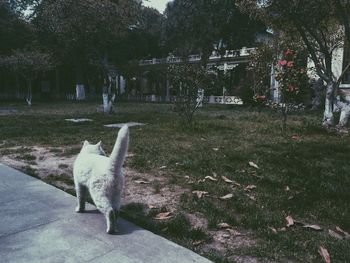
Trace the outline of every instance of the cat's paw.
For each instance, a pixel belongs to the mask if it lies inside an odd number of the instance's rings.
[[[116,233],[115,229],[111,228],[107,228],[106,233],[108,234],[112,234]]]
[[[84,211],[84,209],[79,206],[78,205],[75,209],[76,212],[79,213],[85,212]]]

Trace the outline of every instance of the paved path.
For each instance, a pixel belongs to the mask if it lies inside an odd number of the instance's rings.
[[[76,203],[74,197],[60,190],[4,165],[0,164],[0,262],[84,262],[99,262],[136,263],[145,262],[150,263],[177,262],[181,263],[192,262],[208,263],[210,261],[198,255],[191,251],[121,219],[118,222],[119,233],[115,235],[106,235],[105,230],[105,223],[103,215],[97,212],[94,206],[88,205],[87,212],[83,214],[75,213],[74,208]]]

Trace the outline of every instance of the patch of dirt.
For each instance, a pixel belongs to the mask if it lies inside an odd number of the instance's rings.
[[[74,188],[72,170],[74,161],[76,156],[61,154],[70,150],[63,148],[54,148],[34,146],[35,147],[21,147],[3,148],[0,154],[0,162],[4,164],[24,172],[29,169],[34,171],[35,175],[45,181],[65,191],[73,192]],[[123,202],[124,205],[135,203],[143,204],[147,212],[155,208],[159,209],[166,207],[167,211],[174,213],[181,210],[179,206],[181,194],[190,191],[170,183],[164,171],[160,171],[156,174],[150,174],[140,173],[132,169],[125,168],[125,186]],[[245,230],[238,229],[239,235],[233,234],[225,229],[208,229],[208,220],[200,213],[184,214],[193,228],[205,231],[209,237],[209,241],[206,241],[198,245],[196,250],[204,253],[214,253],[233,262],[248,263],[255,263],[260,261],[254,257],[242,256],[233,256],[231,252],[238,248],[244,248],[256,245],[257,242],[253,239],[253,235]],[[132,158],[134,154],[130,153],[127,158]]]

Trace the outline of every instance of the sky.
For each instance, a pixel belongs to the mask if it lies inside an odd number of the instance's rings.
[[[151,0],[145,1],[145,0],[143,1],[144,5],[145,6],[152,7],[156,9],[161,13],[165,10],[166,4],[172,0]]]

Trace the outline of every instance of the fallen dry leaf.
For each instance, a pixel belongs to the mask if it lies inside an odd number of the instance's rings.
[[[215,177],[217,177],[217,173],[216,172],[212,172],[212,175]]]
[[[254,162],[250,161],[249,164],[250,166],[255,168],[258,169],[259,169],[258,164],[257,166]]]
[[[293,139],[291,140],[300,141],[301,141],[301,137],[297,135],[293,135],[291,138]]]
[[[184,178],[189,179],[191,178],[188,176],[184,176]]]
[[[231,193],[226,195],[218,198],[222,199],[220,200],[227,200],[232,198],[233,197],[233,193],[232,195]]]
[[[320,245],[318,252],[322,258],[326,263],[331,263],[330,256],[327,249],[321,246]]]
[[[221,176],[222,179],[227,183],[233,183],[235,182],[231,180],[224,176]]]
[[[286,192],[290,191],[290,190],[289,186],[286,186],[285,189]]]
[[[208,179],[212,181],[217,181],[217,179],[211,176],[206,176],[205,179]]]
[[[158,169],[163,169],[167,168],[167,166],[162,166]]]
[[[148,205],[149,210],[150,209],[153,209],[158,208],[156,206],[152,205]]]
[[[287,222],[287,225],[285,226],[289,227],[294,225],[294,219],[290,216],[288,216],[285,218]]]
[[[159,220],[164,220],[169,219],[173,217],[171,214],[173,213],[169,212],[162,212],[164,213],[160,213],[155,216],[154,219]]]
[[[316,225],[305,224],[304,226],[303,224],[303,228],[306,228],[318,231],[322,231],[322,228],[320,226]]]
[[[197,183],[201,183],[205,182],[205,179],[201,179],[197,181]]]
[[[220,149],[218,148],[211,148],[215,151],[218,151]]]
[[[288,230],[284,227],[278,229],[279,232],[284,232]]]
[[[217,226],[217,227],[222,229],[231,228],[231,226],[229,224],[225,223],[219,223]]]
[[[250,199],[254,201],[256,201],[256,199],[253,195],[247,194],[245,195]]]
[[[342,240],[343,238],[344,237],[334,231],[330,229],[328,231],[329,235],[337,239],[338,239]]]
[[[208,192],[204,191],[192,191],[193,194],[196,194],[199,199],[203,197],[203,196],[208,194]]]
[[[230,234],[232,236],[241,236],[242,234],[236,230],[229,228],[227,229],[226,229]]]
[[[249,185],[245,187],[245,190],[252,190],[257,188],[257,186],[255,185]]]
[[[151,182],[140,180],[135,180],[134,182],[138,184],[148,184]]]
[[[228,234],[222,234],[222,237],[225,238],[229,238],[232,237]]]
[[[350,234],[341,229],[340,227],[336,226],[336,230],[344,235],[346,239],[350,239]]]
[[[192,245],[197,246],[205,242],[205,240],[200,240],[193,242]]]
[[[277,233],[277,230],[275,228],[268,226],[268,227],[273,233]]]

